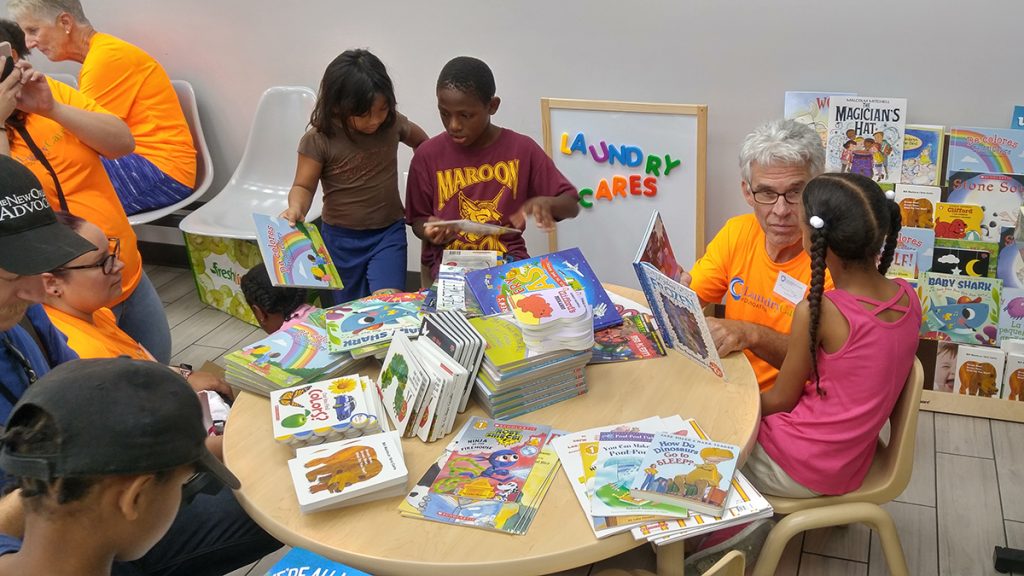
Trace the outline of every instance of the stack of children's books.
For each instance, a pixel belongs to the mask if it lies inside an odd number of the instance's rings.
[[[465,274],[470,271],[491,268],[505,262],[497,251],[475,250],[444,250],[434,290],[436,299],[432,307],[439,311],[450,310],[465,311]]]
[[[395,432],[383,432],[377,434],[298,448],[294,459],[289,460],[288,464],[301,511],[307,513],[361,503],[382,498],[404,494],[408,473],[404,460],[400,436]]]
[[[653,311],[656,323],[664,344],[703,366],[721,378],[725,377],[722,365],[705,319],[700,301],[695,292],[679,282],[683,270],[675,260],[659,212],[655,209],[646,233],[635,257],[633,265],[644,293]]]
[[[271,392],[270,397],[271,415],[275,440],[297,447],[320,444],[337,440],[375,434],[389,429],[383,408],[372,378],[357,373]]]
[[[472,388],[483,361],[487,343],[483,338],[461,313],[454,311],[441,311],[425,316],[420,337],[431,341],[467,371],[467,379],[459,401],[457,413],[465,411]]]
[[[593,347],[594,335],[592,320],[592,311],[586,300],[585,292],[566,286],[557,288],[514,294],[509,298],[512,308],[512,318],[520,329],[527,347],[539,353],[561,350],[570,350],[583,351]]]
[[[315,225],[298,221],[294,227],[282,218],[259,214],[253,214],[256,227],[256,238],[271,281],[276,286],[290,286],[329,289],[339,289],[343,287],[340,275],[337,270]]]
[[[328,348],[324,311],[318,310],[313,312],[302,322],[269,335],[263,339],[225,356],[226,366],[225,379],[235,387],[266,396],[272,391],[343,374],[355,361],[349,353],[332,353]]]
[[[549,442],[560,434],[546,426],[496,421],[473,416],[398,507],[404,516],[515,534],[524,534],[531,524],[541,502],[556,474],[559,462]]]
[[[723,527],[722,517],[731,522],[738,518],[746,521],[772,515],[771,507],[735,469],[739,447],[708,440],[695,421],[674,416],[669,418],[652,417],[641,421],[596,428],[562,436],[553,441],[555,450],[592,528],[598,538],[632,529],[663,523],[672,527],[671,531],[687,529],[696,524],[706,531],[708,526]],[[657,535],[667,537],[670,531],[667,527]]]
[[[521,415],[561,401],[567,400],[587,392],[584,368],[591,356],[591,347],[581,350],[559,349],[546,352],[539,352],[528,347],[519,326],[508,316],[473,317],[469,321],[487,343],[483,362],[475,382],[474,393],[481,407],[493,418],[509,418]]]
[[[451,432],[469,380],[469,371],[452,357],[430,338],[411,340],[401,332],[397,332],[392,340],[382,366],[378,383],[378,391],[395,430],[405,437],[417,437],[426,442],[433,442]]]
[[[594,333],[594,344],[590,364],[618,362],[658,358],[666,355],[666,350],[653,318],[652,311],[645,306],[615,293],[609,293],[610,298],[623,320],[622,325],[605,328]]]
[[[414,339],[418,335],[423,317],[421,309],[425,293],[398,293],[373,295],[335,306],[326,310],[326,326],[331,352],[349,352],[355,359],[371,356],[383,357],[394,334],[399,331]]]

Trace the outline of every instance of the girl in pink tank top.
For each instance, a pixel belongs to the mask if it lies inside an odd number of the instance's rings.
[[[797,497],[851,492],[861,485],[874,456],[878,434],[894,407],[914,361],[921,318],[920,300],[906,281],[887,279],[884,275],[892,261],[901,224],[899,206],[869,177],[848,173],[818,175],[806,185],[802,200],[803,243],[812,259],[811,287],[807,299],[796,308],[787,354],[774,387],[761,394],[762,418],[757,445],[746,469],[753,484],[769,494]],[[823,294],[825,268],[830,271],[836,289]]]

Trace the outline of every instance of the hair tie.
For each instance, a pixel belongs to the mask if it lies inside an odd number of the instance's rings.
[[[809,219],[809,223],[813,228],[818,229],[822,229],[825,223],[823,219],[818,216],[811,216]]]
[[[884,193],[886,198],[889,200],[894,200],[895,198],[895,192],[892,190],[886,190]]]

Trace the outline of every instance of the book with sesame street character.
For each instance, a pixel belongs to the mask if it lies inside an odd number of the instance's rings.
[[[276,286],[290,286],[327,289],[343,289],[341,278],[315,225],[298,221],[294,227],[282,218],[253,213],[253,218],[256,225],[256,239],[266,265],[271,282]]]
[[[429,520],[488,529],[497,530],[518,512],[524,496],[524,487],[550,435],[550,426],[499,421],[473,416],[460,433],[456,448],[441,467],[429,490],[429,497],[422,511],[422,517]]]
[[[479,310],[482,315],[506,314],[512,310],[509,298],[512,294],[569,286],[576,290],[582,290],[593,310],[593,324],[595,330],[619,324],[622,320],[600,282],[578,247],[517,261],[491,268],[466,272],[467,309]]]
[[[938,273],[924,273],[919,284],[922,312],[922,324],[920,333],[922,338],[966,344],[994,346],[999,345],[999,324],[1002,282],[998,279],[979,277],[949,275]]]

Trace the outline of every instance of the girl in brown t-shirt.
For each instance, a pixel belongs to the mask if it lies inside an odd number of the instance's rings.
[[[335,293],[335,303],[345,302],[381,291],[404,290],[407,252],[403,206],[398,191],[397,149],[399,141],[413,148],[428,138],[423,130],[397,111],[393,85],[382,62],[370,52],[359,49],[344,51],[325,70],[310,123],[311,127],[299,142],[296,174],[289,196],[288,208],[280,215],[292,222],[303,220],[310,207],[318,182],[322,185],[324,198],[322,235],[345,287]]]

